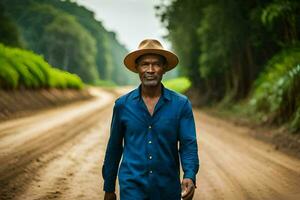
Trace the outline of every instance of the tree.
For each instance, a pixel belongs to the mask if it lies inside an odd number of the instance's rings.
[[[19,34],[19,31],[16,25],[6,14],[5,9],[1,2],[0,3],[0,43],[2,43],[6,45],[18,47],[21,47],[22,45]]]
[[[75,18],[69,15],[61,13],[60,15],[57,15],[55,19],[51,23],[46,26],[44,35],[41,40],[43,41],[43,46],[46,51],[46,58],[52,65],[57,66],[62,66],[63,69],[79,75],[86,82],[92,82],[98,78],[95,60],[96,54],[96,47],[94,38],[77,22]]]
[[[164,2],[156,6],[157,14],[164,26],[168,29],[169,33],[166,38],[170,40],[175,52],[179,55],[180,61],[179,66],[181,74],[188,76],[192,83],[194,87],[202,88],[203,82],[198,69],[198,56],[200,53],[200,48],[199,41],[196,31],[199,25],[202,14],[200,9],[204,1],[194,0],[178,0],[176,1],[172,1],[170,5],[164,4]]]

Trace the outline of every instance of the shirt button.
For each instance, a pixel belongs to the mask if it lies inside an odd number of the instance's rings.
[[[151,174],[154,172],[151,170],[148,172]]]
[[[151,144],[153,142],[151,140],[147,143]]]
[[[151,154],[149,157],[150,161],[152,158]]]
[[[152,127],[150,124],[148,128],[151,129]]]

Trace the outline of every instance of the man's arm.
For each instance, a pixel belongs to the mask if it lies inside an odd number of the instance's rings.
[[[122,155],[123,149],[123,130],[122,125],[120,119],[120,111],[121,105],[120,105],[117,100],[113,109],[113,113],[110,131],[110,136],[107,147],[104,162],[104,164],[102,168],[102,174],[104,181],[104,185],[103,190],[108,193],[114,193],[116,180],[118,169],[119,163]]]
[[[192,191],[193,193],[196,183],[196,175],[199,169],[198,147],[197,144],[196,134],[194,118],[192,111],[192,107],[190,101],[187,99],[182,109],[180,118],[179,131],[179,136],[180,146],[179,150],[182,167],[184,172],[182,186],[185,191],[183,196],[189,195]]]

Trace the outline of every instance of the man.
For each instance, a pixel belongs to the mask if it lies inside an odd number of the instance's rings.
[[[125,57],[124,62],[125,66],[130,70],[139,74],[141,82],[140,86],[134,90],[116,100],[113,112],[109,141],[107,147],[102,173],[104,181],[105,200],[116,200],[115,187],[116,178],[118,173],[121,200],[169,200],[192,199],[194,193],[196,178],[199,166],[198,152],[194,119],[191,104],[187,97],[165,88],[161,82],[164,73],[172,69],[178,64],[178,57],[173,53],[164,49],[158,40],[146,39],[141,42],[137,50],[130,53]],[[180,185],[180,168],[179,159],[184,172],[182,181]],[[119,163],[122,155],[122,161],[119,168]]]

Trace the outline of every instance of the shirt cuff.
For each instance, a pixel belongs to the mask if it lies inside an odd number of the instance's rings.
[[[106,192],[115,192],[115,184],[107,183],[107,181],[104,182],[103,190]]]
[[[196,178],[194,173],[190,172],[186,172],[186,174],[185,172],[183,178],[187,178],[191,179],[194,183],[194,184],[196,188]]]

